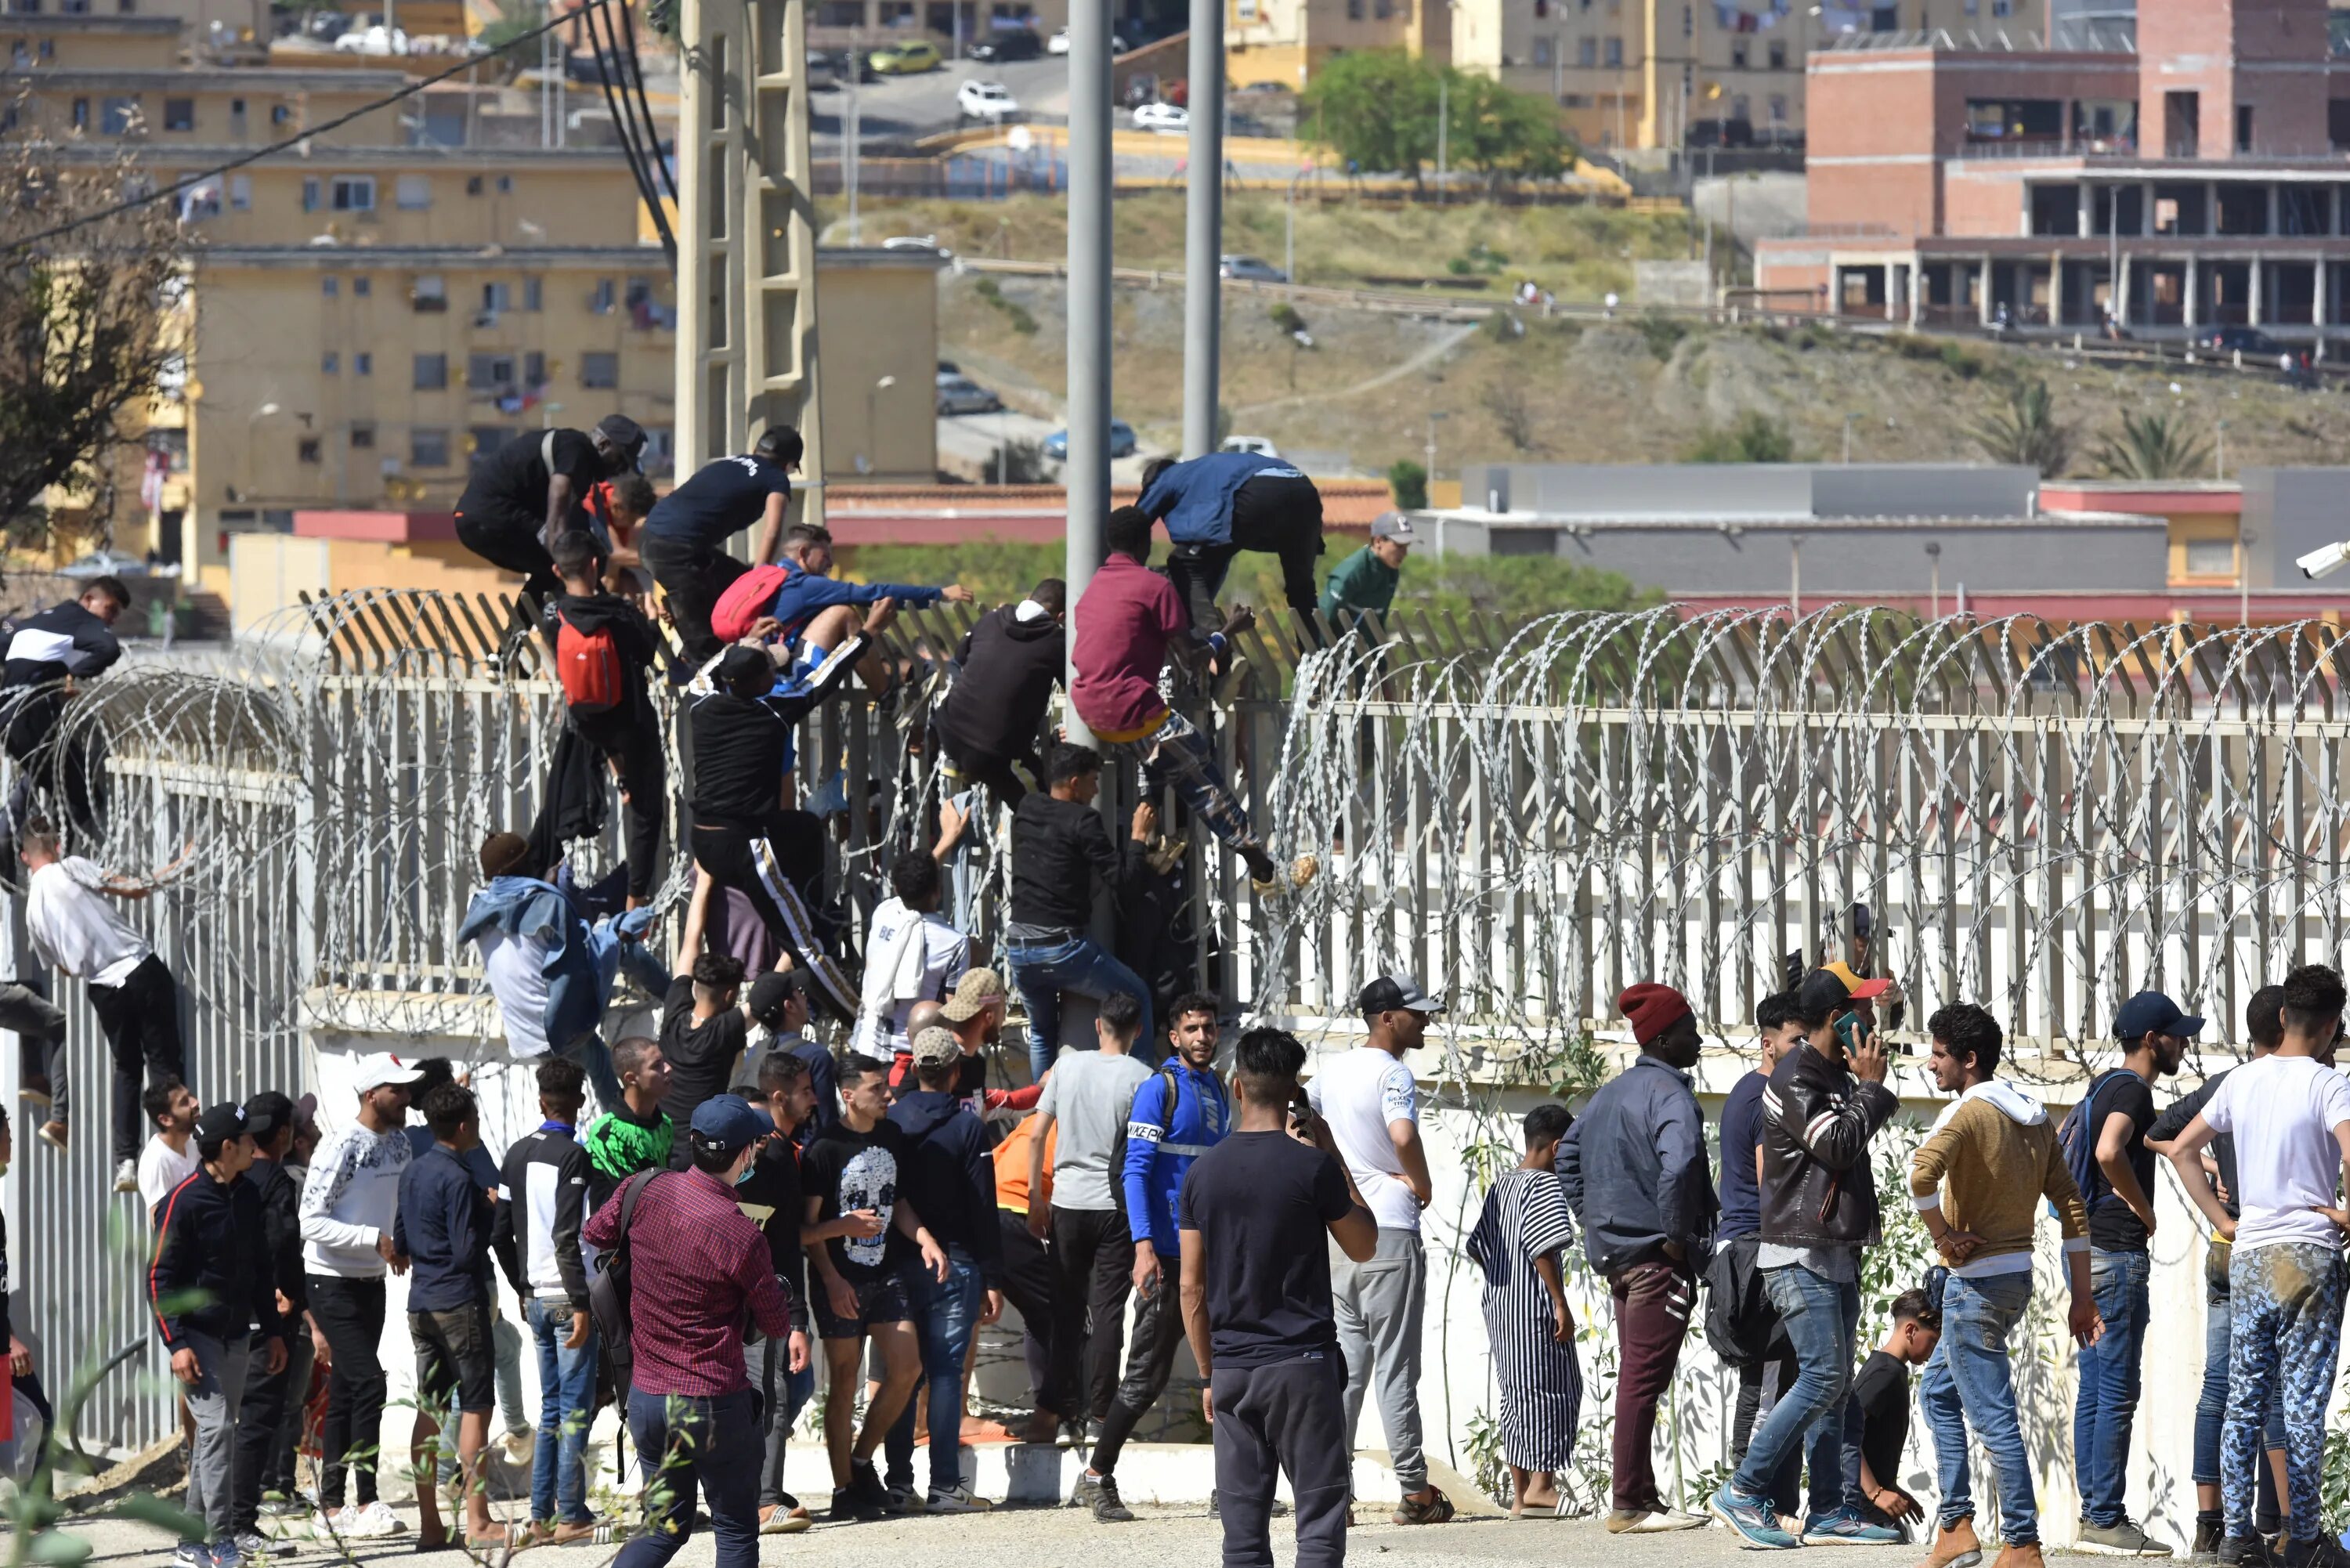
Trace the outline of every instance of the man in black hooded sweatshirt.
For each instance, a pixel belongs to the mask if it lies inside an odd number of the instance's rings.
[[[621,783],[627,811],[628,905],[633,909],[649,901],[661,869],[668,784],[662,738],[647,677],[663,647],[657,630],[631,598],[601,590],[602,553],[593,535],[575,529],[557,537],[552,556],[564,589],[543,611],[547,642],[555,648],[571,728],[610,764]]]
[[[940,711],[938,723],[948,758],[965,777],[988,786],[1003,807],[1014,809],[1032,786],[1013,771],[1015,762],[1024,767],[1035,788],[1044,786],[1044,768],[1036,749],[1054,686],[1063,679],[1066,656],[1065,623],[1066,585],[1060,578],[1045,578],[1020,605],[997,607],[982,618],[964,639],[956,658],[962,668]]]

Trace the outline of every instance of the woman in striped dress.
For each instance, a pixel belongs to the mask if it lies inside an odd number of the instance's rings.
[[[1481,1220],[1470,1237],[1469,1252],[1483,1272],[1482,1308],[1500,1392],[1499,1426],[1503,1457],[1514,1482],[1513,1518],[1533,1510],[1556,1513],[1565,1506],[1555,1476],[1569,1462],[1583,1387],[1573,1343],[1574,1324],[1563,1288],[1562,1254],[1573,1239],[1569,1212],[1554,1169],[1557,1147],[1572,1119],[1563,1105],[1545,1104],[1524,1117],[1525,1155],[1518,1167],[1502,1174],[1490,1191]]]

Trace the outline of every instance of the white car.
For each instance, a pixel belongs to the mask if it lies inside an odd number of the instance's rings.
[[[1051,55],[1065,56],[1070,52],[1070,39],[1068,30],[1065,26],[1049,37],[1046,43],[1046,50]],[[1129,47],[1122,37],[1113,33],[1111,36],[1111,52],[1115,55],[1120,55],[1128,52]]]
[[[881,243],[881,248],[887,251],[928,253],[951,259],[952,253],[949,248],[940,244],[935,235],[899,235],[887,237]]]
[[[957,90],[957,103],[960,113],[967,118],[997,121],[1017,115],[1020,111],[1020,105],[1005,86],[996,81],[972,79],[962,82]]]
[[[411,42],[403,30],[378,24],[365,28],[354,28],[338,36],[333,44],[336,51],[371,56],[408,55]]]
[[[1266,438],[1236,434],[1226,437],[1221,446],[1221,451],[1227,453],[1245,453],[1270,459],[1278,459],[1280,455],[1274,444]]]
[[[1136,129],[1169,133],[1183,133],[1189,130],[1189,113],[1184,107],[1160,102],[1139,105],[1133,110],[1132,122]]]

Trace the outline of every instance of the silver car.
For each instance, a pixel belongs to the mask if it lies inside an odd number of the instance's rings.
[[[936,380],[937,413],[941,416],[993,412],[1002,410],[1003,404],[995,393],[963,376],[957,374],[939,374]]]

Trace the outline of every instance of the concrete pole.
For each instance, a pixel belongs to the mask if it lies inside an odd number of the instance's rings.
[[[1223,0],[1190,0],[1189,114],[1182,457],[1200,457],[1216,449],[1220,375],[1222,176],[1223,169]]]
[[[1071,610],[1071,647],[1075,646],[1078,600],[1100,561],[1109,497],[1108,429],[1111,413],[1111,327],[1112,84],[1109,6],[1084,3],[1070,9],[1068,176],[1066,394],[1068,448],[1064,470],[1067,512],[1066,580]],[[1068,714],[1069,739],[1080,744],[1092,740],[1071,709]]]

